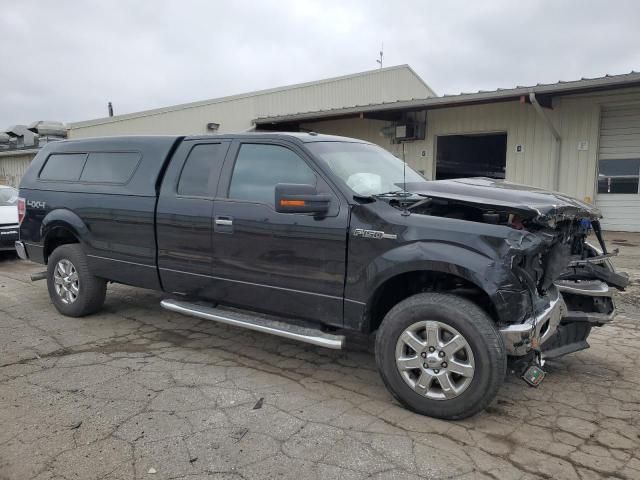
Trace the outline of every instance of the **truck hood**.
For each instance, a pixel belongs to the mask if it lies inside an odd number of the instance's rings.
[[[406,190],[419,195],[434,198],[450,200],[457,203],[520,214],[525,218],[547,221],[551,220],[580,219],[598,220],[602,215],[598,209],[584,202],[557,192],[553,192],[525,185],[487,178],[462,178],[462,179],[430,181],[411,183],[407,183]]]

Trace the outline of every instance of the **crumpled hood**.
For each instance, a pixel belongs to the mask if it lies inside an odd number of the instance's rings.
[[[553,192],[525,185],[487,178],[477,178],[468,178],[407,183],[406,190],[410,192],[430,197],[452,200],[462,204],[477,205],[503,211],[519,213],[526,218],[537,218],[541,220],[585,219],[596,220],[602,217],[600,211],[593,206],[576,199],[557,192]]]

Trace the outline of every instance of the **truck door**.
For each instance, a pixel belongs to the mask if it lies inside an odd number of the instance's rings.
[[[185,140],[176,151],[164,177],[157,206],[157,221],[158,265],[162,286],[165,291],[207,298],[212,298],[210,276],[212,267],[212,223],[213,201],[225,156],[229,148],[230,141],[213,139],[208,141],[198,140]]]
[[[318,321],[338,325],[342,324],[344,282],[348,217],[348,205],[323,177],[306,152],[293,143],[267,141],[235,141],[226,162],[214,207],[213,260],[213,273],[220,302],[254,309],[279,315]],[[320,192],[332,197],[329,213],[321,217],[298,213],[277,213],[274,206],[275,186],[279,183],[312,184]]]

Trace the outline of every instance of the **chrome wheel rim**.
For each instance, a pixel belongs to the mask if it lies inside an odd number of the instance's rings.
[[[429,320],[414,323],[403,331],[397,340],[396,349],[396,366],[405,383],[417,393],[430,399],[437,400],[450,400],[462,394],[471,384],[475,371],[475,363],[472,350],[469,344],[462,334],[452,327],[442,322]]]
[[[68,259],[63,259],[58,261],[54,270],[54,282],[56,293],[64,304],[71,304],[75,302],[79,294],[79,280],[77,272],[74,265]]]

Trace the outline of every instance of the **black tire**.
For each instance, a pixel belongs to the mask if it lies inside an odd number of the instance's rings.
[[[106,293],[106,281],[91,274],[87,264],[86,256],[79,244],[66,244],[55,249],[48,259],[47,272],[47,283],[50,299],[58,311],[65,316],[80,317],[92,314],[100,310],[104,304]],[[74,267],[78,280],[78,292],[76,298],[72,301],[66,300],[57,292],[55,281],[55,271],[60,261],[69,262]]]
[[[481,411],[488,406],[495,397],[505,377],[507,365],[507,357],[502,337],[489,315],[476,304],[466,299],[452,294],[438,293],[422,293],[410,297],[397,304],[387,313],[376,335],[376,363],[381,376],[386,386],[397,400],[411,410],[432,417],[453,420],[469,417]],[[417,392],[405,382],[396,364],[396,345],[401,334],[412,325],[425,320],[432,320],[457,330],[464,338],[473,355],[475,369],[470,381],[462,392],[454,398],[440,400],[429,398]]]

